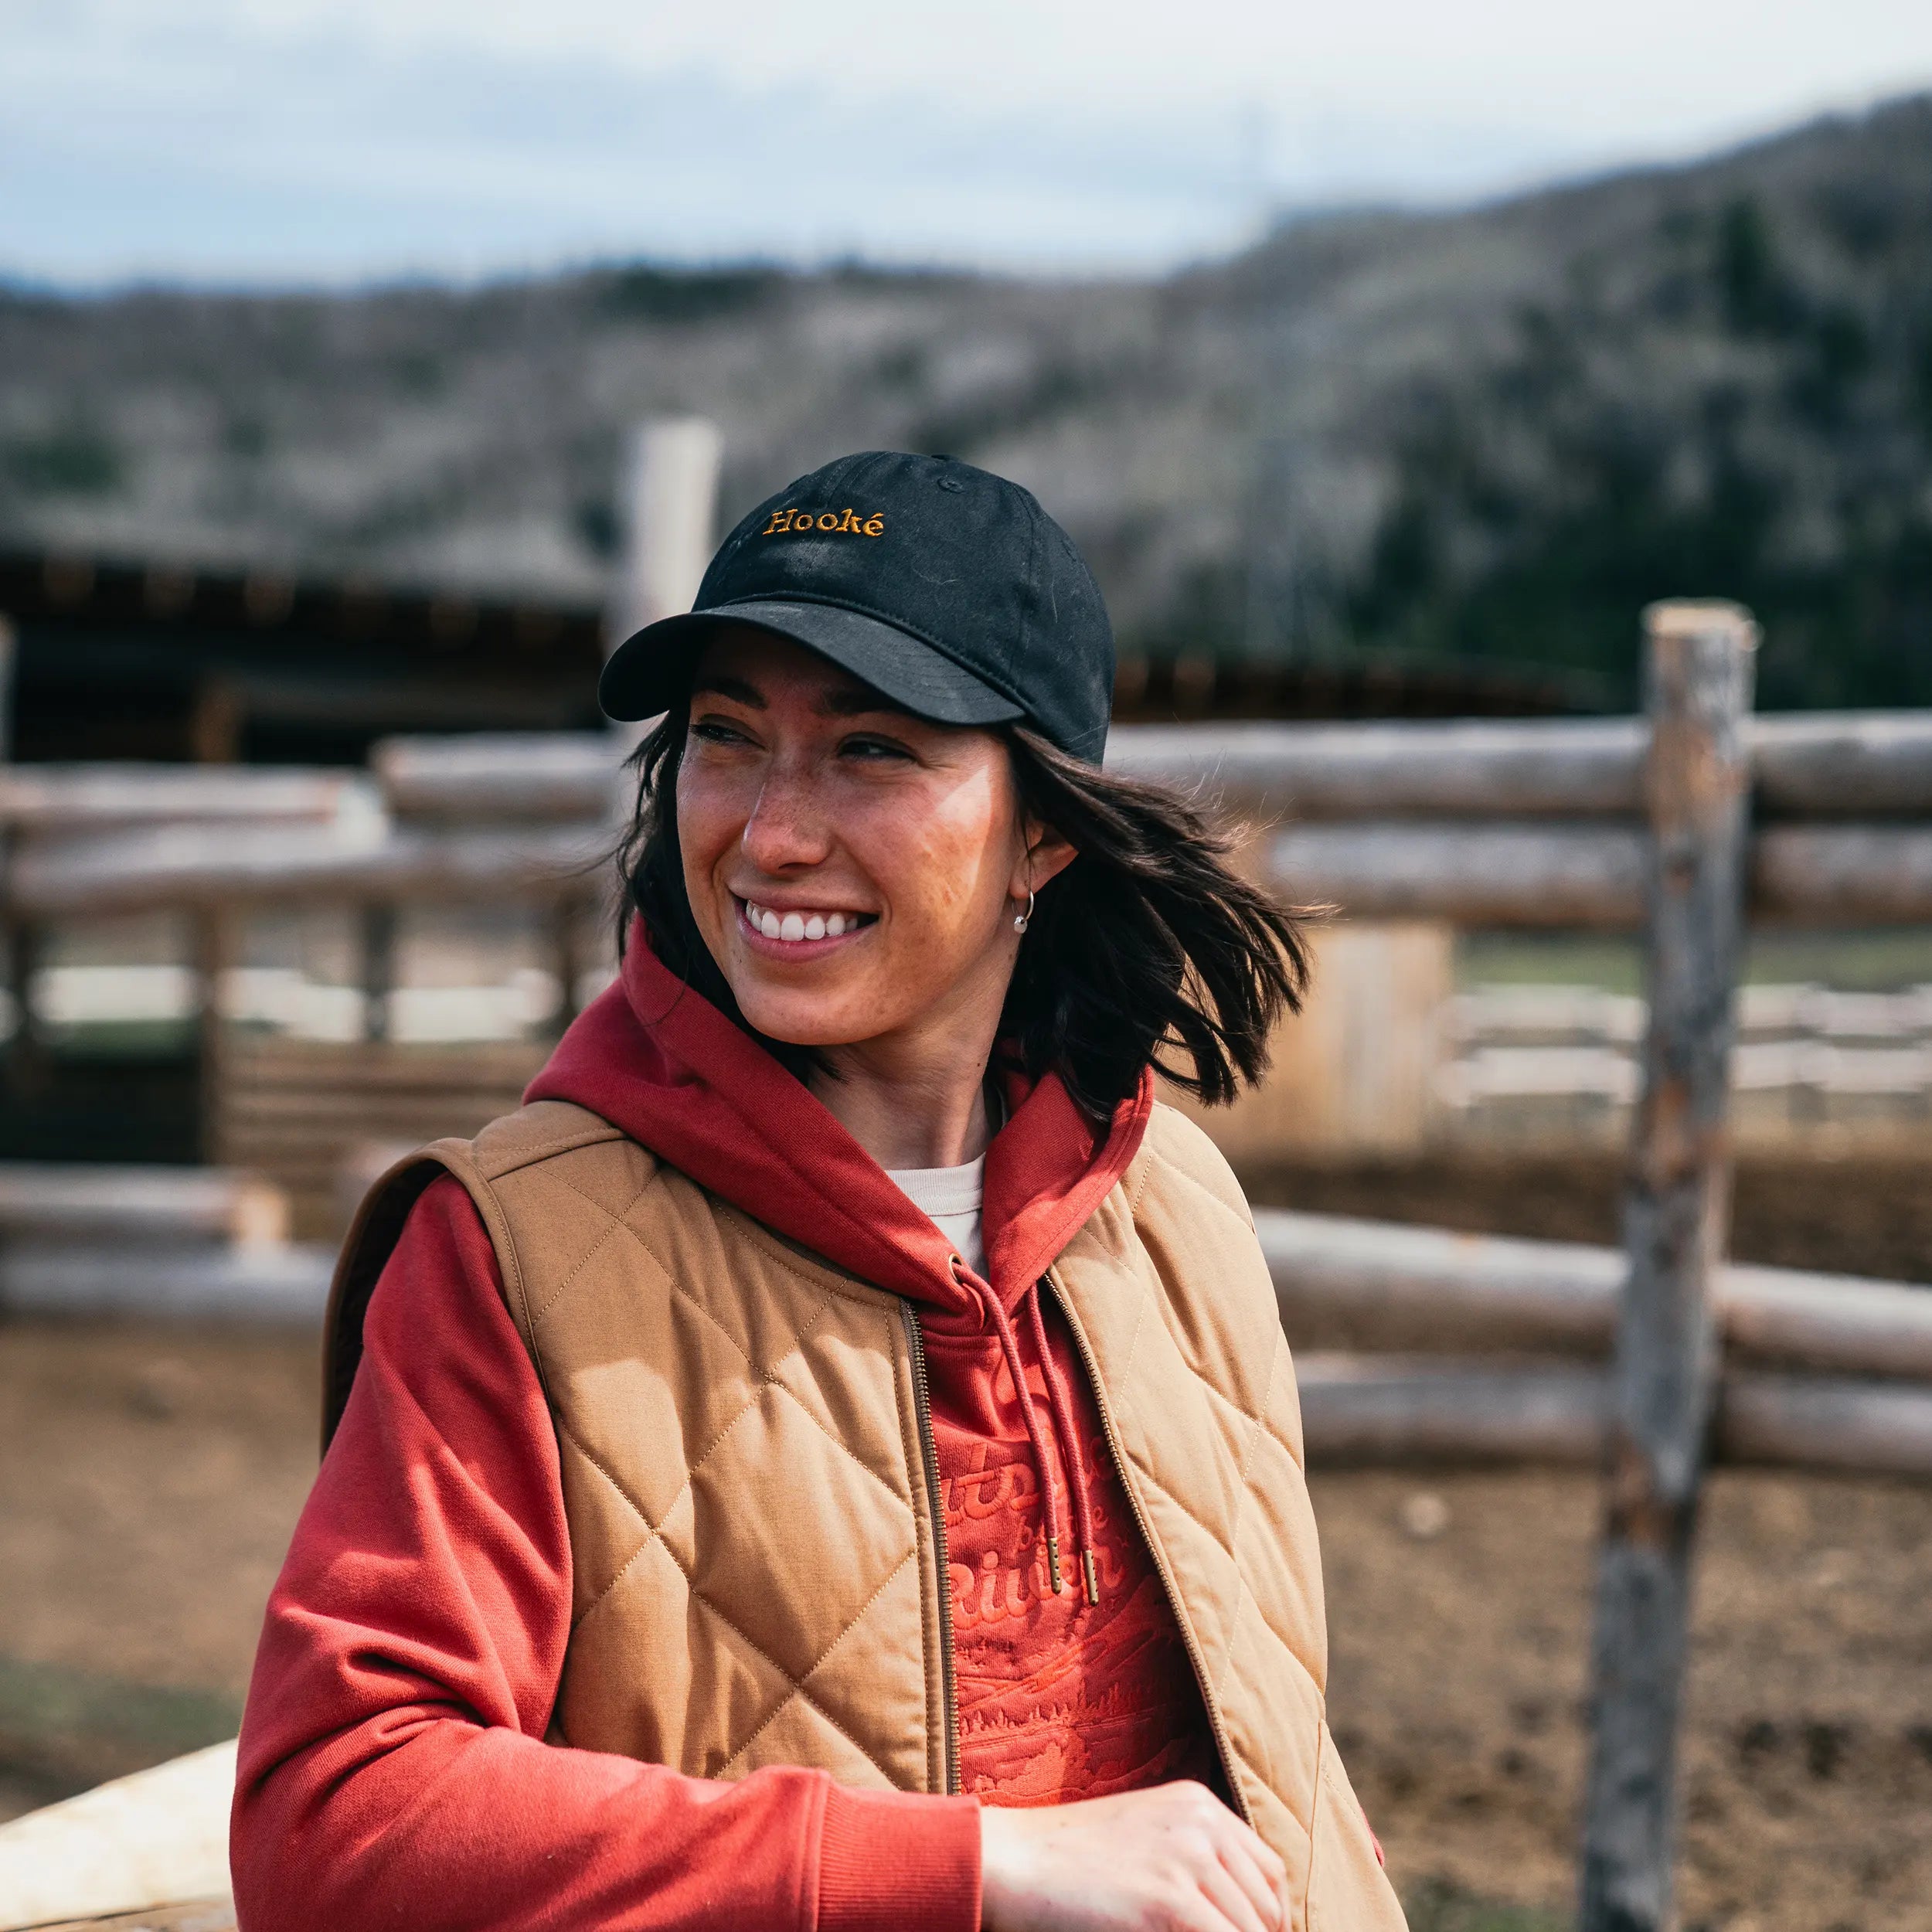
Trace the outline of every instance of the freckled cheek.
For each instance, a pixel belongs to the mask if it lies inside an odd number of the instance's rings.
[[[711,903],[722,889],[715,875],[736,848],[747,816],[730,786],[702,780],[691,781],[681,778],[677,793],[678,831],[688,891],[700,920],[704,915],[699,901]]]
[[[922,819],[900,818],[875,853],[871,869],[889,897],[900,944],[917,952],[935,968],[959,947],[976,923],[975,909],[986,894],[990,841],[983,823],[961,825],[942,815]]]

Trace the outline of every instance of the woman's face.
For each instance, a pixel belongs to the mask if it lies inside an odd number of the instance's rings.
[[[699,928],[752,1027],[792,1045],[835,1048],[956,1026],[991,1039],[1018,949],[1012,917],[1032,890],[1072,857],[1070,847],[1024,822],[1005,747],[990,730],[932,724],[894,708],[877,692],[809,650],[746,626],[719,631],[702,651],[694,677],[689,738],[677,777],[676,807],[686,892]]]

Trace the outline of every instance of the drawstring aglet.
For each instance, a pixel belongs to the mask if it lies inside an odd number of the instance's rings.
[[[1060,1594],[1063,1588],[1060,1567],[1058,1538],[1049,1535],[1046,1539],[1049,1563],[1049,1580],[1052,1592],[1056,1595]]]
[[[1083,1549],[1081,1556],[1086,1586],[1087,1600],[1090,1605],[1097,1606],[1100,1600],[1094,1556],[1090,1549]]]

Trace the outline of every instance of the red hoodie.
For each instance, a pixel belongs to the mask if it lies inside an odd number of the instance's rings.
[[[824,1108],[737,1026],[663,968],[638,935],[614,985],[573,1026],[526,1097],[571,1100],[611,1121],[699,1183],[860,1277],[920,1304],[947,1524],[964,1797],[849,1791],[818,1771],[768,1769],[732,1785],[543,1741],[570,1635],[570,1558],[554,1434],[533,1368],[505,1308],[491,1243],[461,1186],[440,1180],[419,1201],[371,1301],[355,1385],[270,1601],[243,1730],[232,1837],[235,1892],[245,1932],[410,1927],[776,1929],[978,1927],[978,1800],[1049,1804],[1189,1776],[1219,1782],[1203,1707],[1171,1611],[1114,1471],[1071,1336],[1035,1284],[1132,1160],[1151,1107],[1147,1086],[1097,1135],[1055,1079],[1010,1090],[1011,1116],[988,1149],[983,1209],[989,1282],[967,1273],[942,1235]],[[1053,1590],[1048,1534],[1056,1533],[1065,1588]]]

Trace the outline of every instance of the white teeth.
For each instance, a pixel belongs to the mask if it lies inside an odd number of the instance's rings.
[[[791,943],[840,937],[858,930],[862,923],[860,914],[833,912],[829,913],[789,912],[783,914],[750,901],[744,901],[744,914],[747,923],[766,937]]]

